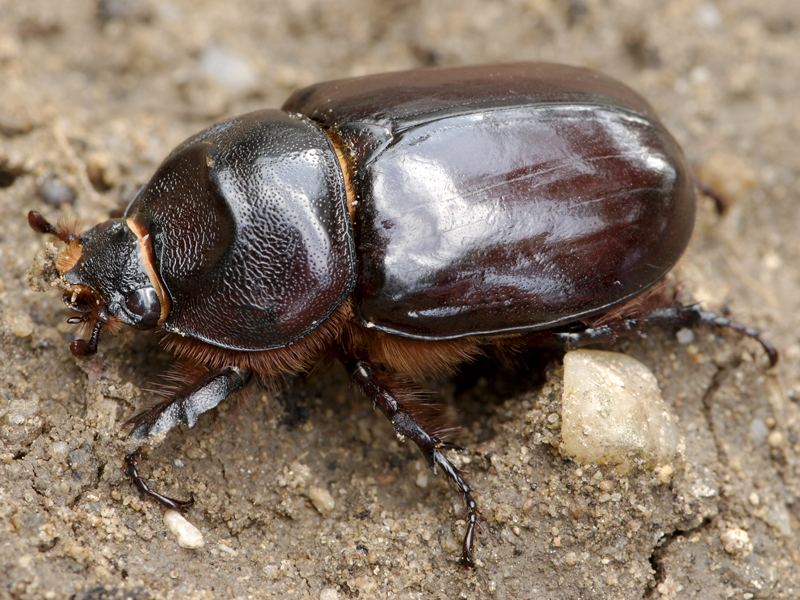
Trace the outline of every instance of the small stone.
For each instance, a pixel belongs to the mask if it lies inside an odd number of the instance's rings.
[[[568,552],[565,557],[564,560],[567,565],[575,565],[577,562],[577,556],[575,552]]]
[[[54,459],[60,461],[64,461],[69,453],[69,447],[67,443],[61,441],[55,442],[48,448],[49,455]]]
[[[21,399],[12,400],[7,407],[6,419],[10,424],[17,425],[24,425],[30,419],[38,413],[40,408],[39,399],[38,395],[34,395]]]
[[[282,472],[277,479],[279,486],[286,487],[292,492],[300,494],[306,490],[311,480],[311,473],[310,468],[298,461],[293,461],[288,467],[284,467]]]
[[[339,600],[339,595],[338,591],[334,588],[324,588],[320,593],[319,600]]]
[[[103,23],[113,20],[127,20],[148,21],[152,16],[151,10],[146,2],[139,0],[100,0],[97,4],[97,18]]]
[[[273,580],[277,580],[279,577],[279,569],[278,565],[274,564],[268,564],[263,567],[262,571],[267,579]]]
[[[535,505],[535,503],[533,499],[529,497],[524,501],[521,507],[521,511],[526,514],[530,513],[533,509]]]
[[[695,20],[699,28],[709,31],[717,30],[721,27],[722,21],[722,17],[720,11],[713,2],[703,2],[697,9],[695,15]]]
[[[370,577],[360,577],[355,580],[355,587],[362,592],[365,596],[372,596],[376,591],[378,586],[376,580]]]
[[[562,396],[562,436],[565,454],[582,463],[615,464],[620,475],[630,473],[639,459],[648,466],[669,463],[681,454],[684,444],[671,414],[663,400],[655,377],[644,365],[627,355],[597,350],[577,350],[566,354],[564,358],[564,388]]]
[[[211,44],[201,52],[200,63],[201,68],[206,75],[232,92],[243,92],[253,88],[258,82],[252,65],[247,59],[218,44]]]
[[[686,328],[681,328],[676,334],[676,338],[679,344],[683,345],[687,345],[693,343],[695,339],[695,334],[693,330]]]
[[[578,497],[573,499],[569,506],[569,514],[575,519],[581,519],[585,517],[587,513],[588,508],[586,502],[582,498]]]
[[[766,441],[768,445],[772,448],[777,448],[783,445],[783,435],[781,432],[776,430],[771,432],[768,436]]]
[[[237,556],[238,553],[232,548],[224,543],[223,542],[219,542],[218,544],[218,548],[223,552],[232,556]]]
[[[599,489],[603,492],[611,492],[614,488],[614,481],[610,479],[602,480],[598,485]]]
[[[512,516],[514,512],[513,507],[508,504],[502,503],[504,504],[500,504],[495,508],[494,515],[496,522],[500,523],[504,523],[508,521]]]
[[[773,504],[768,510],[766,520],[768,524],[776,529],[783,537],[791,537],[793,533],[790,515],[785,505],[781,504]]]
[[[30,336],[33,333],[34,327],[33,321],[29,315],[25,313],[16,311],[8,311],[5,316],[5,322],[11,332],[15,335],[22,338]]]
[[[675,470],[672,465],[664,465],[658,470],[657,477],[662,484],[668,484],[672,480]]]
[[[179,511],[171,510],[166,510],[164,514],[164,523],[167,528],[176,538],[178,545],[184,548],[191,549],[199,549],[204,545],[204,541],[201,531],[182,516]]]
[[[392,473],[388,473],[386,474],[381,474],[376,477],[376,481],[377,481],[379,485],[388,485],[393,484],[396,480],[396,476]]]
[[[47,178],[38,186],[35,193],[45,204],[58,208],[65,204],[73,204],[77,196],[75,191],[69,186],[56,179],[51,178]]]
[[[331,494],[324,488],[313,486],[309,489],[308,496],[315,508],[323,515],[327,515],[335,508],[335,501]]]
[[[88,549],[74,542],[67,544],[67,552],[74,560],[80,564],[84,564],[91,554]]]
[[[763,419],[756,418],[751,421],[749,428],[749,435],[752,442],[757,446],[761,446],[766,442],[769,432],[769,431]]]
[[[747,532],[739,528],[731,528],[721,533],[720,537],[724,550],[730,554],[738,558],[744,558],[753,552],[753,545]]]

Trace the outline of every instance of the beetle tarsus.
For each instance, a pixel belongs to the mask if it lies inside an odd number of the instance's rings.
[[[392,391],[386,381],[376,375],[371,367],[366,361],[350,360],[345,357],[344,361],[353,379],[373,402],[373,406],[378,409],[389,419],[398,435],[413,440],[421,451],[433,473],[437,473],[437,467],[441,468],[444,474],[456,487],[465,505],[467,527],[463,541],[461,562],[463,566],[470,568],[474,567],[472,552],[480,510],[473,496],[474,492],[464,479],[461,472],[453,465],[441,451],[447,449],[461,449],[459,446],[442,441],[439,437],[445,430],[423,423],[413,414],[420,412],[413,402],[403,402],[403,395]]]
[[[153,490],[141,476],[138,470],[138,450],[128,454],[126,457],[127,472],[133,484],[139,491],[144,496],[153,498],[166,507],[173,510],[182,511],[188,510],[194,503],[194,495],[190,491],[190,497],[188,501],[180,501],[163,495]]]
[[[689,307],[683,307],[693,313],[696,313],[698,318],[698,324],[709,324],[718,327],[731,329],[736,332],[751,338],[759,342],[769,358],[770,366],[774,367],[777,363],[779,359],[779,354],[775,346],[763,337],[758,329],[746,326],[727,317],[711,312],[701,310],[697,304]]]
[[[461,472],[452,465],[452,464],[437,448],[434,452],[433,460],[441,467],[446,477],[452,481],[457,488],[466,508],[466,515],[467,529],[464,536],[461,561],[462,565],[467,568],[471,568],[475,567],[472,555],[472,550],[474,543],[474,536],[478,521],[480,511],[476,502],[473,496],[473,491],[461,476]]]
[[[712,186],[695,175],[695,180],[699,193],[707,197],[713,201],[717,214],[721,216],[726,213],[729,205],[729,200]]]

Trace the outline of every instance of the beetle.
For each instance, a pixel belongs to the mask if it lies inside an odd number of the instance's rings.
[[[644,99],[618,81],[586,69],[550,64],[520,64],[415,70],[319,83],[293,93],[280,110],[262,110],[217,123],[176,147],[121,215],[80,234],[31,210],[28,223],[37,231],[55,235],[66,244],[55,261],[68,307],[79,313],[68,320],[89,328],[89,337],[72,342],[71,353],[82,358],[96,352],[101,329],[125,324],[141,330],[164,329],[166,346],[183,361],[204,371],[167,399],[130,420],[138,446],[182,423],[193,427],[198,417],[247,385],[253,374],[269,383],[283,374],[307,372],[323,354],[334,354],[377,409],[390,419],[398,436],[415,441],[435,474],[438,467],[455,486],[467,509],[461,562],[470,567],[479,510],[470,486],[446,456],[453,431],[435,417],[435,407],[415,400],[416,381],[449,373],[488,349],[545,348],[567,350],[639,333],[649,326],[693,327],[702,324],[729,327],[760,342],[774,365],[778,353],[757,331],[659,292],[658,285],[683,253],[693,229],[697,191],[682,150]],[[138,472],[135,451],[127,457],[128,471],[138,489],[174,509],[190,506],[152,491]]]

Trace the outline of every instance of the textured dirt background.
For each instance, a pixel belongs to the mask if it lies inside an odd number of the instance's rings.
[[[794,0],[665,1],[579,0],[324,2],[98,0],[0,0],[0,394],[0,598],[50,599],[153,598],[796,598],[800,593],[800,473],[798,467],[800,332],[800,201],[800,5]],[[192,430],[175,431],[142,465],[162,489],[177,496],[194,489],[199,504],[188,516],[204,533],[206,544],[201,550],[183,550],[164,528],[162,508],[139,498],[122,473],[121,423],[153,399],[143,387],[170,364],[155,337],[129,332],[103,342],[97,357],[79,363],[69,355],[70,334],[58,294],[33,293],[23,276],[45,241],[26,227],[26,212],[33,207],[54,220],[68,211],[93,224],[145,182],[162,157],[181,140],[222,117],[279,104],[296,87],[331,78],[416,67],[524,60],[557,61],[594,67],[623,80],[649,98],[705,177],[728,193],[733,205],[722,219],[702,202],[693,244],[677,271],[689,297],[763,328],[782,351],[782,363],[771,371],[756,343],[705,330],[689,345],[679,345],[668,332],[618,346],[653,369],[688,441],[688,464],[666,485],[649,472],[621,478],[608,469],[575,465],[558,455],[559,363],[510,372],[479,364],[455,380],[434,384],[441,400],[458,410],[465,430],[459,441],[473,451],[460,459],[479,491],[485,519],[476,552],[480,567],[468,573],[457,566],[461,509],[453,491],[426,471],[414,448],[396,441],[388,424],[355,394],[338,368],[292,384],[281,397],[298,402],[308,418],[295,428],[280,424],[285,414],[278,399],[255,390],[247,403],[233,403]],[[720,536],[734,527],[747,530],[754,549],[747,557],[724,551]],[[336,503],[325,517],[308,500],[310,486],[327,489]]]

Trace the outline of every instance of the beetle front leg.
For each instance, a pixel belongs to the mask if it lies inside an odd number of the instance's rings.
[[[419,414],[420,405],[403,399],[403,394],[392,391],[386,381],[376,376],[369,364],[364,361],[353,360],[345,362],[353,379],[367,396],[372,399],[374,408],[378,408],[391,422],[398,437],[412,439],[422,452],[433,473],[437,475],[437,466],[441,468],[445,475],[456,487],[466,507],[467,530],[464,537],[462,551],[462,564],[467,567],[473,567],[472,551],[479,512],[478,506],[473,496],[473,491],[463,478],[461,472],[442,454],[442,450],[452,448],[459,449],[456,445],[445,442],[441,438],[447,431],[428,425],[427,429]]]
[[[167,400],[158,404],[129,420],[125,425],[133,425],[130,436],[140,441],[140,446],[148,439],[163,436],[176,425],[183,424],[193,428],[201,414],[216,407],[230,395],[243,389],[250,380],[251,371],[229,367],[220,371],[208,373],[196,382],[182,390]],[[151,489],[139,473],[137,462],[138,445],[136,450],[127,455],[126,460],[128,474],[132,482],[142,494],[155,499],[168,508],[179,510],[189,508],[193,503],[193,495],[186,503],[162,495]]]

